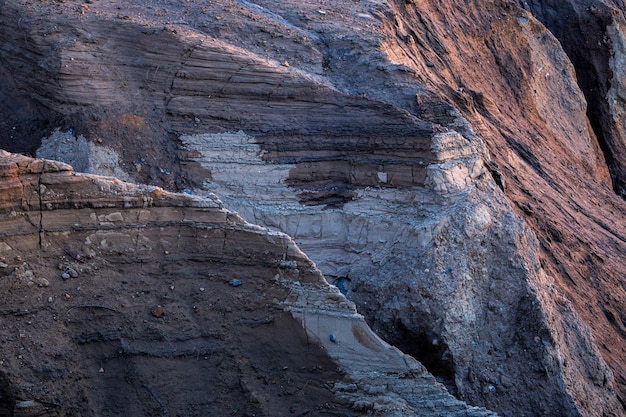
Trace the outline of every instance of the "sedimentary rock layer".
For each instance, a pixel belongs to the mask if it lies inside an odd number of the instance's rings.
[[[312,414],[319,415],[347,414],[484,416],[495,415],[483,409],[472,408],[453,398],[418,362],[382,341],[372,332],[350,302],[323,279],[322,275],[286,235],[247,224],[213,197],[203,198],[172,194],[151,186],[133,186],[111,178],[75,174],[68,165],[1,152],[0,161],[2,192],[0,253],[3,297],[2,408],[12,415],[141,415],[253,413],[264,415]]]
[[[624,414],[614,394],[624,392],[624,241],[624,202],[613,190],[603,142],[595,132],[569,58],[553,35],[526,10],[507,2],[334,2],[331,6],[312,2],[242,1],[170,2],[167,7],[154,2],[71,4],[5,2],[0,53],[4,73],[12,75],[2,88],[4,114],[3,144],[14,146],[31,136],[29,150],[37,146],[31,132],[51,125],[62,129],[44,141],[44,149],[83,152],[82,160],[118,152],[122,166],[135,180],[200,194],[213,191],[246,218],[291,234],[329,278],[347,294],[381,335],[422,360],[456,395],[508,415],[552,413],[566,415]],[[94,145],[85,149],[83,137]]]

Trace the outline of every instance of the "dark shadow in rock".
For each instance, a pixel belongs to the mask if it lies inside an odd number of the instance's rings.
[[[436,377],[439,382],[443,383],[451,394],[456,396],[458,394],[455,383],[455,377],[454,364],[447,344],[432,331],[426,329],[419,333],[414,332],[409,329],[399,321],[394,323],[399,335],[399,340],[389,341],[401,350],[419,360],[427,369],[431,373]]]
[[[0,372],[0,417],[10,417],[14,416],[15,398],[12,386],[6,374]]]

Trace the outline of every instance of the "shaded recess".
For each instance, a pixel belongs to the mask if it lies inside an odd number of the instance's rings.
[[[4,372],[0,372],[0,417],[11,417],[15,414],[13,411],[15,407],[15,398],[12,386],[8,378]]]
[[[419,333],[406,327],[401,321],[397,321],[394,326],[397,330],[397,339],[389,341],[403,351],[419,360],[428,370],[444,384],[450,393],[458,397],[457,388],[455,382],[455,370],[453,358],[447,344],[438,336],[429,330],[425,330]]]
[[[6,42],[0,49],[0,149],[33,155],[41,143],[41,138],[48,134],[51,128],[58,126],[61,118],[60,114],[35,99],[29,90],[35,86],[23,85],[16,74],[24,72],[24,63],[15,59],[16,55],[14,51],[9,52],[5,50]],[[24,34],[25,39],[24,43],[28,44],[29,41],[26,34]],[[21,50],[20,54],[28,54],[28,50]],[[39,78],[47,78],[43,74]],[[0,39],[2,36],[2,30],[0,30]]]

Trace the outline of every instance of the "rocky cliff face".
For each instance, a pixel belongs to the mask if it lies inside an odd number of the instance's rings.
[[[85,171],[113,175],[202,195],[213,192],[246,220],[288,233],[333,283],[343,291],[380,336],[419,359],[459,398],[510,415],[623,415],[625,391],[624,346],[624,202],[621,197],[623,158],[621,50],[623,5],[595,2],[591,5],[499,2],[334,2],[331,6],[312,2],[236,1],[157,4],[153,2],[27,5],[13,0],[3,4],[0,58],[2,65],[2,146],[66,161]],[[608,34],[601,42],[575,43],[576,28],[593,27],[583,22],[596,22],[593,35]],[[587,55],[594,58],[591,68],[580,60]]]
[[[626,192],[625,158],[624,151],[626,147],[624,119],[624,38],[626,31],[624,13],[625,6],[623,1],[604,1],[588,2],[574,1],[562,2],[540,1],[519,2],[548,28],[560,42],[572,63],[576,72],[580,87],[589,104],[588,118],[604,152],[608,167],[612,174],[615,191],[623,196]]]
[[[0,247],[3,301],[1,406],[3,415],[35,416],[108,415],[219,415],[224,414],[263,415],[312,414],[489,416],[495,414],[465,404],[453,398],[418,362],[377,338],[348,300],[324,280],[321,274],[286,235],[248,224],[235,214],[226,210],[217,199],[172,194],[151,186],[133,186],[111,178],[75,174],[67,164],[4,153],[0,153],[2,239]]]

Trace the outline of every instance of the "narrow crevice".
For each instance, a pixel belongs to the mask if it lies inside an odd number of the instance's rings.
[[[608,30],[614,19],[613,10],[602,2],[596,2],[588,8],[580,9],[585,6],[574,0],[564,2],[548,1],[540,1],[519,2],[520,7],[526,8],[558,39],[575,70],[577,83],[587,102],[587,118],[601,150],[612,179],[612,185],[614,192],[622,197],[626,197],[626,178],[622,177],[623,168],[615,155],[615,143],[619,140],[613,136],[620,134],[614,131],[607,95],[611,87],[613,73],[610,67],[611,49],[607,44]]]
[[[626,198],[626,179],[619,178],[619,170],[618,163],[614,157],[608,142],[605,137],[604,123],[602,121],[603,117],[602,110],[598,109],[604,105],[601,102],[599,106],[589,105],[587,112],[587,116],[593,132],[594,132],[608,168],[611,176],[613,189],[615,193],[623,198]],[[587,92],[583,91],[584,94],[588,103],[592,103],[595,101],[593,97],[588,97]],[[606,109],[607,113],[610,110]]]
[[[38,239],[38,246],[41,251],[43,248],[44,226],[43,228],[43,211],[44,209],[43,204],[42,187],[43,189],[42,178],[41,173],[38,178],[38,186],[37,193],[39,201],[39,205],[38,209],[39,213],[39,223],[38,230],[39,228]],[[45,164],[44,162],[44,168]],[[45,167],[44,171],[45,172]]]
[[[15,404],[16,400],[14,391],[11,385],[10,381],[5,373],[0,372],[0,417],[13,417],[14,415]]]
[[[621,396],[617,395],[617,398],[619,402],[626,413],[626,401],[623,400]]]

